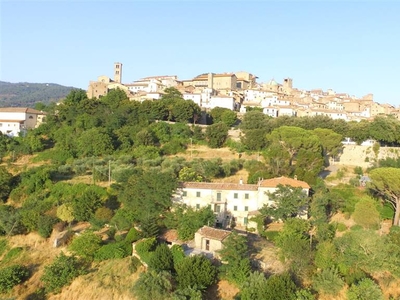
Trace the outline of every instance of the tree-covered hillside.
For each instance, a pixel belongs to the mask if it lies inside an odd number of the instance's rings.
[[[36,103],[41,102],[45,104],[65,98],[68,94],[74,88],[52,83],[28,83],[24,82],[18,83],[13,83],[0,81],[0,107],[15,106],[22,106],[33,107]]]

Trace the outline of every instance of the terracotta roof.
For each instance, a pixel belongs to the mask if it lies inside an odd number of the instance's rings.
[[[24,120],[0,120],[1,123],[23,123],[26,121]]]
[[[43,112],[35,109],[24,107],[2,107],[4,108],[0,108],[0,112],[22,112],[26,113],[41,114],[46,114]]]
[[[306,182],[290,178],[282,176],[282,177],[264,180],[260,183],[260,187],[277,187],[279,184],[284,185],[289,185],[293,187],[300,187],[309,189],[310,187]]]
[[[246,190],[250,191],[251,190],[256,191],[258,187],[257,186],[256,184],[225,183],[220,183],[198,182],[185,182],[180,184],[180,187],[184,188],[201,189],[222,190]]]
[[[202,235],[203,237],[215,240],[223,241],[225,238],[231,234],[231,232],[226,230],[218,229],[206,226],[204,226],[198,230],[198,233]]]

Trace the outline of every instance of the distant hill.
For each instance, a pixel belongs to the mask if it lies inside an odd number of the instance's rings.
[[[17,83],[13,83],[0,81],[0,107],[17,106],[34,107],[35,103],[40,102],[47,104],[51,102],[57,101],[67,96],[71,90],[75,88],[52,83],[29,83],[25,82]]]

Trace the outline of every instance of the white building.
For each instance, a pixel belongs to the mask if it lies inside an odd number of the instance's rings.
[[[174,200],[175,203],[185,204],[198,209],[209,206],[215,213],[218,224],[222,226],[228,226],[234,217],[235,223],[240,226],[248,226],[250,217],[257,211],[265,205],[271,205],[274,203],[269,200],[268,193],[272,193],[276,191],[279,185],[288,185],[292,187],[302,187],[304,191],[308,196],[310,187],[306,182],[285,177],[280,177],[266,180],[261,180],[258,184],[230,183],[185,182],[181,184],[177,191],[177,195]],[[307,217],[304,213],[301,217]]]
[[[4,134],[10,136],[18,136],[20,132],[24,132],[28,129],[32,129],[38,127],[43,121],[46,113],[31,108],[17,107],[8,107],[6,108],[0,108],[0,131]]]

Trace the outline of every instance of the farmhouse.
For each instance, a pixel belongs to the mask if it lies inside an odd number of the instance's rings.
[[[31,108],[21,107],[6,107],[4,108],[0,108],[0,130],[2,134],[10,136],[18,136],[20,132],[24,132],[28,129],[32,129],[37,127],[44,121],[45,113]]]
[[[295,187],[301,187],[306,194],[309,195],[310,186],[306,182],[286,177],[281,177],[265,180],[259,180],[258,184],[244,184],[242,180],[238,183],[220,183],[198,182],[187,182],[181,183],[177,191],[177,194],[174,200],[177,203],[185,204],[198,209],[209,206],[214,212],[216,216],[217,227],[226,227],[230,225],[233,220],[239,226],[247,227],[249,224],[249,219],[257,211],[265,205],[272,205],[273,203],[269,200],[268,193],[274,193],[280,185]],[[307,212],[303,211],[299,217],[307,217]]]

